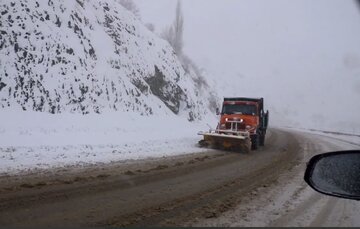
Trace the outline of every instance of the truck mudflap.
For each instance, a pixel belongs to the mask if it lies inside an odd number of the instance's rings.
[[[211,130],[208,132],[199,132],[198,135],[203,135],[204,139],[199,141],[199,145],[204,147],[208,147],[220,149],[233,150],[248,153],[251,149],[251,141],[249,132],[245,131],[237,131]]]

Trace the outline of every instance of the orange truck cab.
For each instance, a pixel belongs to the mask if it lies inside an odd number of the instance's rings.
[[[251,148],[255,150],[260,146],[263,146],[265,143],[265,137],[268,124],[269,116],[269,112],[264,112],[264,98],[247,98],[241,97],[239,98],[225,98],[223,103],[221,113],[218,111],[217,113],[221,115],[219,123],[217,128],[219,132],[224,131],[224,132],[230,129],[234,129],[231,126],[232,121],[239,121],[239,124],[235,127],[239,131],[247,131],[250,133],[251,143]]]

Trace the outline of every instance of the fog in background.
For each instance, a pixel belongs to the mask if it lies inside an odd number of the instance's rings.
[[[181,0],[184,16],[184,52],[203,68],[209,80],[215,80],[220,96],[241,96],[264,97],[267,107],[270,111],[271,125],[290,126],[360,133],[360,10],[353,0],[270,0]],[[152,22],[155,26],[155,32],[160,34],[163,28],[173,22],[177,0],[134,0],[139,8],[143,23]]]

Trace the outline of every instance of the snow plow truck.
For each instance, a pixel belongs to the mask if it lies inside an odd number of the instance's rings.
[[[209,146],[213,148],[231,150],[243,152],[250,152],[250,150],[255,150],[259,148],[259,146],[264,146],[265,142],[265,137],[269,120],[269,112],[264,110],[264,98],[247,98],[241,97],[239,98],[224,98],[221,113],[217,108],[217,115],[220,115],[220,119],[216,129],[211,129],[207,132],[199,132],[198,135],[203,135],[203,139],[199,141],[199,145],[205,147]]]

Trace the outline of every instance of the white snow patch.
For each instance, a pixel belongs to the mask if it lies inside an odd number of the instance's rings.
[[[110,112],[112,113],[83,115],[77,114],[51,114],[36,112],[1,111],[0,116],[4,121],[0,127],[0,173],[10,174],[33,169],[44,169],[72,165],[80,165],[159,157],[207,151],[198,147],[197,143],[202,137],[197,135],[198,131],[208,129],[207,123],[195,122],[191,123],[184,119],[175,115],[151,116],[142,116],[136,113]],[[214,127],[217,120],[212,120],[209,125]]]

